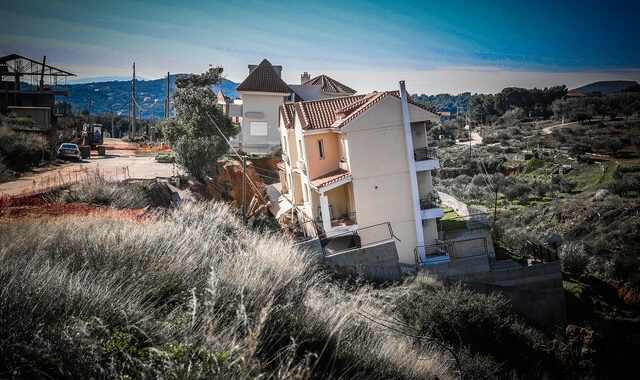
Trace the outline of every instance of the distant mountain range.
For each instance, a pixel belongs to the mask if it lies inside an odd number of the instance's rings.
[[[570,90],[572,92],[587,93],[591,93],[598,92],[604,95],[609,95],[623,90],[627,88],[639,84],[635,81],[621,81],[600,81],[589,84]]]
[[[79,83],[59,86],[68,93],[68,97],[59,97],[56,101],[65,101],[71,104],[74,112],[79,113],[88,109],[91,102],[91,114],[104,115],[112,110],[118,115],[126,115],[128,111],[128,103],[131,98],[131,80],[107,80],[87,83]],[[164,107],[167,95],[166,78],[154,80],[140,80],[136,81],[137,91],[138,115],[141,109],[143,119],[151,119],[155,113],[156,118],[164,118]],[[213,88],[216,93],[220,88],[226,96],[233,98],[240,97],[235,90],[239,83],[224,79],[222,84]],[[172,94],[175,89],[175,78],[186,74],[175,74],[170,77],[170,88]]]
[[[68,97],[60,97],[57,101],[67,101],[72,105],[74,112],[78,113],[89,109],[89,102],[91,102],[91,113],[103,115],[111,110],[120,115],[126,115],[128,111],[128,103],[131,98],[131,80],[109,80],[113,78],[93,78],[94,82],[69,84],[60,87],[68,92]],[[154,101],[155,103],[155,116],[161,119],[164,115],[164,106],[166,98],[166,79],[159,79],[155,80],[137,80],[138,115],[142,111],[142,118],[151,119],[154,114]],[[448,94],[443,94],[432,96],[413,94],[414,100],[434,105],[441,111],[447,111],[456,112],[458,106],[466,109],[471,96],[470,92],[453,96]],[[638,83],[634,81],[599,81],[570,90],[585,93],[598,92],[607,95],[623,90]],[[222,84],[213,88],[216,93],[220,88],[225,95],[234,99],[240,97],[236,90],[239,84],[225,78]],[[175,88],[175,78],[187,74],[175,74],[170,77],[170,86],[172,94]]]

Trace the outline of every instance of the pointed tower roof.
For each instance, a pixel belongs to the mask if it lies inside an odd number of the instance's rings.
[[[240,92],[244,91],[251,92],[265,92],[290,94],[291,90],[276,71],[271,63],[266,58],[262,62],[253,69],[244,81],[235,89]]]

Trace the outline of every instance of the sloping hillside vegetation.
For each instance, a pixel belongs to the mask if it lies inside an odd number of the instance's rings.
[[[335,377],[364,378],[448,378],[453,371],[447,355],[431,345],[414,346],[410,337],[368,323],[357,315],[360,310],[385,318],[385,302],[371,297],[365,289],[349,293],[329,280],[313,260],[292,248],[281,237],[261,235],[242,228],[229,208],[222,204],[187,206],[140,222],[128,219],[80,217],[52,221],[28,220],[2,222],[2,241],[0,253],[0,337],[0,377],[54,377],[77,378],[97,377],[226,378],[268,377],[277,378]]]
[[[586,362],[584,352],[592,346],[580,336],[588,333],[572,325],[566,334],[550,331],[545,334],[526,325],[512,313],[509,303],[502,296],[477,294],[460,286],[448,287],[426,276],[411,276],[403,284],[372,285],[357,279],[341,279],[326,271],[313,255],[292,247],[286,235],[266,233],[259,225],[249,229],[241,226],[236,211],[222,203],[192,203],[169,209],[161,208],[153,189],[134,182],[90,183],[23,200],[12,208],[23,209],[33,202],[51,213],[12,212],[0,215],[0,333],[0,377],[25,378],[249,378],[365,378],[369,379],[530,378],[587,376],[608,371]]]

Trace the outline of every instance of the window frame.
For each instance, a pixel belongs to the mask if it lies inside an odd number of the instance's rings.
[[[317,142],[318,142],[319,158],[320,160],[324,160],[326,158],[326,154],[325,150],[324,143],[323,139],[318,139]]]
[[[249,126],[249,135],[253,137],[266,137],[268,136],[268,132],[269,124],[267,121],[250,121]],[[262,134],[254,133],[254,124],[255,124],[257,128],[259,123],[260,124],[260,128],[264,127],[264,134]]]

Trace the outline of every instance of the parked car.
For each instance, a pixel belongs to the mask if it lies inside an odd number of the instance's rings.
[[[62,143],[58,150],[57,154],[59,158],[71,158],[81,162],[82,158],[81,153],[78,145],[70,143]]]

